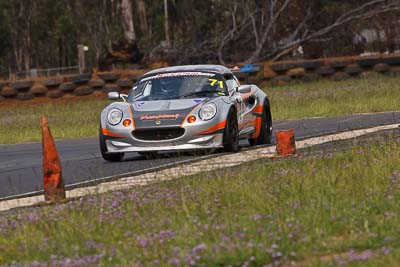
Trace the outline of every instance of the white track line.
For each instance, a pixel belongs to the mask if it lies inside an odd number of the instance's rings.
[[[246,162],[264,158],[271,158],[276,157],[275,147],[268,146],[233,154],[228,154],[199,161],[193,163],[180,165],[175,167],[119,179],[114,181],[106,182],[93,186],[73,189],[66,192],[67,198],[73,198],[112,191],[128,189],[137,186],[174,179],[181,177],[233,166]],[[310,138],[296,142],[296,147],[299,149],[313,146],[329,142],[349,139],[380,131],[398,128],[400,124],[387,125],[364,129],[350,131],[318,137]],[[44,202],[44,196],[29,197],[4,201],[0,202],[0,211],[6,211],[14,208],[30,206]]]

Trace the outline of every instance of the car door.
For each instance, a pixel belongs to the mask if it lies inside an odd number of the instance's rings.
[[[243,121],[244,117],[244,108],[245,108],[242,96],[241,94],[237,92],[237,88],[239,87],[239,84],[236,78],[232,75],[226,77],[226,82],[228,89],[230,97],[230,99],[234,104],[236,108],[237,112],[237,116],[239,125],[240,126]]]

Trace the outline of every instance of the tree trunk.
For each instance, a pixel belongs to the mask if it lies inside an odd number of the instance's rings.
[[[135,33],[133,21],[132,6],[131,0],[122,0],[121,5],[122,23],[124,34],[124,36],[126,40],[130,45],[134,45],[136,42],[136,35]]]
[[[23,70],[27,71],[30,69],[31,61],[31,24],[32,12],[34,1],[29,1],[27,2],[19,0],[10,1],[10,12],[11,10],[10,19],[10,23],[9,27],[11,35],[13,50],[15,57],[17,65],[17,70],[19,71]]]
[[[169,32],[169,21],[168,4],[168,0],[164,0],[164,25],[165,37],[168,49],[169,48],[171,47],[171,44]]]
[[[148,25],[146,12],[146,8],[144,0],[137,0],[137,5],[139,17],[140,23],[140,28],[142,32],[145,36],[148,35]]]

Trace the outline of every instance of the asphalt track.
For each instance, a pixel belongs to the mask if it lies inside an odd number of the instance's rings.
[[[116,163],[106,162],[101,158],[97,138],[85,138],[87,139],[64,140],[56,141],[56,146],[62,161],[64,182],[68,185],[94,180],[100,178],[139,171],[196,158],[198,156],[187,153],[181,154],[164,154],[158,159],[147,159],[136,153],[127,154],[122,162]],[[8,197],[42,190],[42,152],[40,143],[28,143],[30,144],[0,145],[0,199]],[[385,112],[381,113],[350,115],[331,118],[316,118],[282,121],[274,121],[274,130],[294,128],[296,133],[296,138],[312,137],[337,132],[353,130],[383,125],[400,123],[400,112]],[[242,146],[248,146],[247,142],[242,142]],[[218,157],[218,152],[213,156]]]

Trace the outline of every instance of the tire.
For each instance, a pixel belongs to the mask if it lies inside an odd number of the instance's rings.
[[[87,83],[91,80],[92,74],[90,73],[87,73],[83,74],[76,75],[69,77],[69,81],[70,81],[76,84],[83,84]]]
[[[319,61],[302,61],[297,64],[298,66],[303,68],[306,69],[310,70],[315,69],[317,69],[323,64]]]
[[[120,75],[109,72],[105,72],[107,73],[99,73],[98,76],[99,77],[106,82],[114,82],[120,78]]]
[[[124,156],[124,153],[106,153],[108,152],[104,136],[101,130],[101,128],[100,126],[99,133],[99,141],[101,154],[104,160],[112,162],[118,162],[122,160]]]
[[[18,81],[10,83],[10,86],[18,91],[22,92],[26,92],[27,91],[34,85],[34,81],[26,80],[28,81]]]
[[[271,132],[272,120],[271,115],[269,110],[268,105],[264,105],[262,116],[261,126],[260,133],[258,137],[253,139],[249,139],[249,142],[251,146],[258,145],[269,144],[271,143],[272,131]]]
[[[227,152],[238,152],[239,150],[239,130],[236,112],[235,111],[234,109],[231,109],[228,115],[227,122],[224,130],[223,141],[224,151]]]
[[[47,87],[57,87],[63,83],[64,81],[64,79],[60,78],[50,78],[52,79],[48,79],[41,81],[42,84]]]

